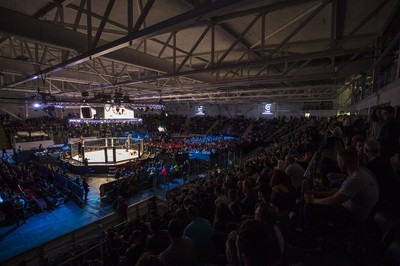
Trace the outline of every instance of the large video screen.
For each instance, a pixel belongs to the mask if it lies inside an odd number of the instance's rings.
[[[263,105],[262,103],[261,110],[261,114],[264,116],[273,116],[276,110],[276,104],[274,103],[264,103]]]
[[[130,109],[128,109],[121,105],[120,106],[112,105],[105,105],[104,110],[104,119],[134,119],[134,111]]]
[[[80,118],[85,119],[93,119],[96,115],[96,111],[95,109],[88,106],[81,106],[80,111]]]
[[[195,113],[196,116],[204,116],[205,114],[205,109],[203,105],[198,105],[200,106],[196,106]]]

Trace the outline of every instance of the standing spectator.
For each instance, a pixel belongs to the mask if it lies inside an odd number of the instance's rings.
[[[125,198],[121,196],[119,196],[118,199],[118,203],[117,210],[120,215],[121,219],[121,221],[126,221],[128,218],[128,205]]]
[[[382,117],[381,115],[382,107],[376,107],[371,114],[369,123],[370,121],[368,136],[369,139],[378,139],[379,134],[382,122]]]
[[[381,155],[389,159],[399,151],[399,127],[397,122],[395,119],[395,111],[394,107],[390,106],[385,106],[381,112],[383,119],[382,125],[377,138],[381,146]]]
[[[80,159],[81,157],[83,161],[84,157],[84,139],[82,135],[79,139],[77,145],[78,143],[78,155]]]
[[[22,160],[22,148],[23,147],[19,146],[16,152],[16,160],[19,162],[23,161]]]
[[[18,196],[16,196],[14,200],[13,205],[14,206],[17,226],[19,226],[19,222],[21,218],[22,219],[25,225],[27,223],[25,213],[25,201],[22,197]]]
[[[349,115],[345,115],[343,123],[343,133],[346,138],[346,143],[350,141],[354,133],[352,117]]]
[[[86,201],[88,200],[88,196],[89,190],[90,190],[89,185],[85,176],[84,178],[83,176],[82,181],[82,185],[84,189],[85,194],[84,196],[84,200]]]

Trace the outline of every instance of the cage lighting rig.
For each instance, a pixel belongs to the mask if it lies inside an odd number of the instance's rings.
[[[93,103],[71,102],[53,102],[50,101],[46,102],[46,106],[53,106],[56,108],[70,109],[74,109],[79,108],[83,106],[92,107],[105,107],[109,105],[117,105],[114,103]],[[129,109],[136,110],[144,110],[148,109],[155,110],[161,110],[165,108],[165,104],[155,103],[121,103],[124,107]]]
[[[71,124],[79,124],[83,123],[94,124],[101,124],[105,123],[110,124],[119,124],[123,123],[136,124],[142,124],[143,122],[144,121],[140,118],[134,118],[132,119],[70,119],[67,121]]]

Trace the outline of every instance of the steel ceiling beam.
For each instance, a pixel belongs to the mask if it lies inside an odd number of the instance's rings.
[[[205,36],[212,27],[212,25],[208,25],[210,26],[206,27],[202,34],[199,37],[189,52],[186,56],[182,61],[178,67],[177,66],[176,72],[179,72],[185,64],[187,61],[192,55],[194,51],[198,46],[202,40],[203,40]],[[176,59],[176,56],[175,57]]]
[[[44,16],[54,9],[54,8],[58,8],[58,7],[69,3],[72,0],[67,1],[63,0],[53,0],[47,4],[33,15],[33,17],[38,18],[40,18]]]
[[[236,38],[232,44],[228,47],[224,53],[218,60],[216,63],[217,66],[221,64],[225,58],[233,49],[237,44],[241,42],[244,36],[254,25],[257,22],[261,15],[257,15],[247,26]]]
[[[7,85],[9,87],[15,86],[34,79],[41,75],[51,74],[92,59],[96,57],[102,56],[113,52],[123,48],[129,45],[134,41],[141,40],[168,32],[178,30],[196,25],[199,17],[206,19],[216,14],[219,10],[224,9],[224,11],[229,10],[229,8],[237,8],[247,2],[243,0],[220,0],[209,4],[204,5],[184,13],[155,24],[145,29],[138,31],[116,40],[105,44],[99,47],[70,59],[57,65],[35,73],[25,78]],[[0,25],[5,24],[5,27],[0,28],[2,31],[6,28],[9,32],[14,30],[11,24],[21,24],[21,21],[17,21],[15,16],[10,16],[10,13],[19,14],[15,12],[10,11],[4,16],[0,16]],[[41,34],[34,35],[35,38],[42,35],[42,31]],[[26,32],[26,29],[22,29],[22,32]]]
[[[322,5],[321,5],[317,8],[303,21],[282,41],[281,40],[280,44],[275,47],[271,53],[271,55],[272,55],[276,53],[292,38],[306,25],[323,9],[324,9],[329,2],[330,1],[324,1]]]
[[[241,17],[247,16],[255,14],[268,13],[295,6],[304,4],[312,2],[320,2],[323,0],[292,0],[288,1],[282,1],[275,3],[257,7],[241,11],[233,12],[225,15],[217,16],[212,19],[212,22],[217,23],[219,23],[227,21]]]
[[[383,0],[380,4],[367,15],[364,18],[360,23],[355,26],[345,37],[336,44],[336,46],[343,46],[344,42],[345,43],[362,28],[367,22],[383,9],[384,6],[388,4],[391,0]]]
[[[397,33],[390,42],[385,48],[385,49],[381,54],[376,60],[373,65],[368,68],[368,72],[369,72],[377,66],[379,66],[379,65],[387,55],[393,48],[395,45],[399,44],[400,36],[400,31],[397,32]]]
[[[184,76],[196,73],[204,73],[225,70],[241,68],[253,67],[265,65],[271,65],[284,63],[289,62],[293,62],[305,60],[310,59],[324,58],[326,57],[337,56],[355,53],[357,51],[346,51],[339,49],[332,49],[321,52],[295,55],[291,56],[279,57],[252,61],[248,62],[244,62],[232,64],[228,64],[201,69],[190,70],[188,71],[183,71],[179,73],[167,74],[157,77],[153,77],[157,79],[166,77],[179,76],[177,75]]]
[[[306,16],[320,6],[322,3],[321,1],[317,1],[319,2],[305,11],[300,13],[300,14],[295,17],[294,17],[288,21],[283,25],[273,31],[267,35],[266,35],[259,41],[253,44],[250,48],[253,49],[261,45],[262,48],[262,46],[263,41],[265,44],[265,41],[281,31],[286,29],[290,26],[297,22],[301,19]]]
[[[278,92],[301,91],[307,90],[310,91],[321,91],[329,89],[338,89],[339,87],[335,85],[325,85],[317,86],[310,86],[288,87],[272,87],[268,88],[246,89],[233,89],[217,91],[213,90],[207,91],[202,91],[196,90],[196,92],[188,92],[190,93],[185,92],[180,94],[176,93],[173,95],[177,96],[196,97],[207,96],[224,95],[247,94],[253,94]],[[161,99],[166,99],[172,96],[165,95],[161,95]]]
[[[97,30],[96,34],[92,43],[92,48],[98,47],[97,46],[97,45],[100,39],[101,35],[108,20],[112,9],[115,2],[115,0],[109,0],[108,4],[104,13],[103,17]]]
[[[102,77],[97,74],[86,72],[87,73],[74,71],[70,70],[72,71],[67,71],[59,72],[56,74],[49,77],[49,79],[66,81],[83,84],[93,83],[96,84],[100,84],[104,81]],[[31,63],[17,60],[6,59],[2,59],[0,62],[0,69],[15,73],[15,74],[20,76],[25,74],[26,75],[35,71],[34,67],[35,65]]]

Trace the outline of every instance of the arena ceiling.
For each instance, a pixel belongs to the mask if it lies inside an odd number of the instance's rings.
[[[377,41],[399,10],[400,1],[395,0],[228,0],[67,0],[1,0],[0,8],[0,98],[10,100],[27,100],[39,96],[67,102],[80,102],[83,98],[92,99],[95,94],[122,95],[134,102],[153,102],[161,100],[168,102],[235,103],[285,100],[301,102],[334,100],[344,89],[348,80],[372,67],[376,58],[375,48]],[[82,92],[88,92],[89,96],[82,97]]]

